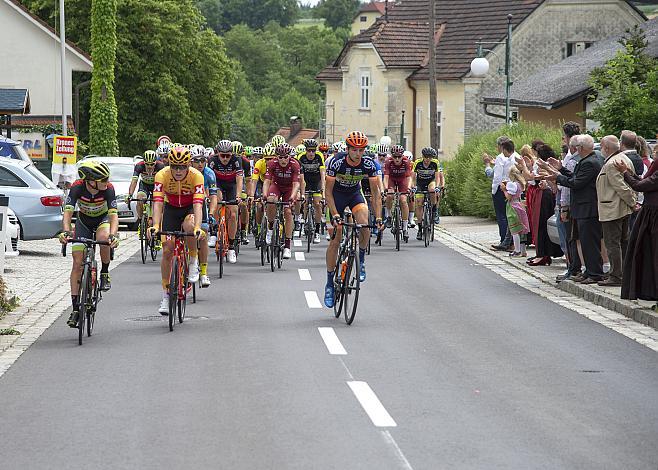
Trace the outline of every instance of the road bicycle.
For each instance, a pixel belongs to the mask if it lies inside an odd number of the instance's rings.
[[[286,206],[290,206],[290,203],[282,201],[272,202],[267,201],[265,205],[276,205],[276,214],[273,221],[272,239],[269,248],[269,258],[271,271],[274,272],[276,263],[277,270],[281,268],[283,260],[283,252],[285,241],[285,226],[284,209]]]
[[[185,240],[185,237],[194,237],[194,234],[181,231],[161,231],[156,234],[158,237],[162,235],[173,237],[175,242],[169,278],[169,286],[168,290],[169,296],[169,330],[173,331],[176,317],[178,318],[178,322],[182,324],[184,320],[187,300],[187,294],[192,288],[192,284],[188,281],[189,269],[189,254]]]
[[[237,204],[237,199],[229,201],[221,201],[217,202],[218,208],[217,227],[216,231],[217,241],[215,245],[215,251],[217,259],[219,263],[219,279],[223,278],[224,264],[229,248],[228,228],[226,212],[228,206]]]
[[[433,192],[423,191],[418,191],[415,193],[424,196],[421,222],[422,226],[418,228],[422,231],[422,237],[424,242],[424,246],[428,247],[430,243],[434,241],[434,227],[435,227],[433,210],[430,197]]]
[[[145,264],[147,256],[150,253],[151,260],[155,261],[157,257],[156,241],[155,238],[148,238],[147,231],[150,226],[152,219],[152,194],[149,193],[143,203],[143,209],[142,214],[138,223],[141,255],[142,263]],[[127,198],[128,207],[132,212],[132,201],[142,201],[135,198]]]
[[[344,221],[339,224],[343,229],[343,238],[340,245],[336,268],[334,272],[334,314],[337,319],[342,312],[347,325],[351,325],[356,315],[360,290],[360,279],[359,238],[359,234],[362,229],[372,229],[377,226]]]
[[[310,252],[311,246],[313,243],[315,232],[315,222],[316,216],[315,207],[313,203],[313,196],[318,192],[309,191],[305,191],[305,202],[306,200],[305,208],[306,210],[304,216],[305,220],[303,228],[307,244],[307,252],[311,253]]]
[[[71,238],[62,247],[62,255],[66,257],[66,248],[68,243],[79,243],[84,244],[83,257],[82,272],[79,283],[80,288],[78,296],[78,344],[82,345],[85,330],[88,337],[92,335],[95,319],[95,315],[98,304],[102,298],[102,294],[99,288],[99,284],[97,268],[97,262],[95,258],[95,247],[98,245],[108,246],[110,243],[106,241],[98,241],[91,239],[81,237],[79,238]]]
[[[396,251],[400,251],[400,243],[403,237],[402,222],[402,214],[401,210],[400,199],[401,193],[397,191],[394,193],[394,197],[393,204],[391,210],[392,221],[391,224],[391,231],[394,235],[395,239],[395,245]],[[408,237],[406,236],[404,240],[406,244],[408,241]]]

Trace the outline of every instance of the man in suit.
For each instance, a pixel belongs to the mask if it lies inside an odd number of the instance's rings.
[[[610,262],[609,278],[598,283],[602,286],[621,286],[623,261],[629,237],[629,217],[634,212],[637,202],[636,194],[625,181],[622,173],[616,170],[614,164],[623,162],[634,174],[632,161],[620,149],[620,142],[616,136],[608,135],[601,140],[601,153],[606,160],[596,180],[599,221],[601,222],[604,242]]]
[[[594,139],[588,135],[581,135],[577,140],[576,147],[581,158],[572,172],[562,167],[561,161],[554,159],[549,159],[548,165],[542,165],[544,179],[553,180],[560,185],[571,189],[571,199],[570,212],[581,243],[586,271],[580,276],[571,277],[573,281],[585,284],[594,284],[604,280],[601,253],[602,228],[598,218],[598,200],[596,186],[596,180],[602,166],[594,151]]]

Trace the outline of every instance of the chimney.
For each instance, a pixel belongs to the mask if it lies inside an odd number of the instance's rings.
[[[289,139],[301,131],[302,127],[302,120],[300,117],[296,116],[291,116],[290,121],[290,132]]]

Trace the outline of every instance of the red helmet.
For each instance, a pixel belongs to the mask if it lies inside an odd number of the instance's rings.
[[[275,152],[277,156],[289,156],[294,149],[292,146],[286,143],[279,144],[276,148]]]
[[[347,147],[351,147],[361,149],[366,147],[368,143],[368,139],[366,135],[359,131],[351,131],[345,139]]]
[[[391,155],[396,156],[402,156],[404,152],[404,147],[401,145],[395,145],[391,146]]]
[[[318,147],[320,151],[325,152],[329,150],[329,145],[327,141],[326,140],[322,140],[319,144],[319,147]]]

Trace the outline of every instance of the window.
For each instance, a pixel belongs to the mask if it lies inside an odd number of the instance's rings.
[[[371,79],[369,71],[362,71],[360,77],[360,109],[370,109],[370,95]]]
[[[442,147],[442,110],[437,110],[437,117],[436,121],[437,129],[437,150],[440,150]]]
[[[579,41],[581,42],[568,42],[566,45],[565,54],[565,58],[571,56],[591,47],[594,43],[592,42]]]
[[[362,22],[366,22],[367,20],[367,16],[360,16],[360,21]]]
[[[0,167],[0,186],[21,187],[27,187],[28,185],[23,181],[19,178],[12,172],[3,167]]]

